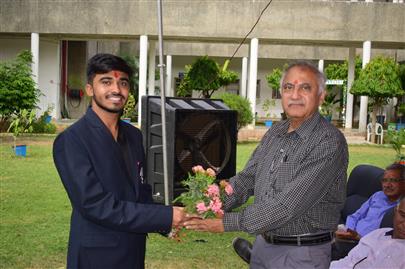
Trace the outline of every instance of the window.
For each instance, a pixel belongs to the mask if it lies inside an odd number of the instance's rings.
[[[225,85],[225,90],[227,93],[231,93],[235,94],[240,95],[240,81],[238,78],[238,80],[226,86]],[[260,97],[261,88],[260,85],[261,85],[260,80],[257,80],[256,91],[256,98],[259,99]],[[248,87],[248,85],[245,86]],[[248,92],[248,89],[247,90]]]
[[[231,83],[225,87],[225,91],[228,93],[230,93],[238,95],[240,94],[240,81],[239,79],[235,81],[236,82]]]

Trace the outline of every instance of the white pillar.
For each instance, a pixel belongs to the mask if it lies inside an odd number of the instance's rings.
[[[245,98],[247,97],[247,77],[248,61],[247,57],[243,57],[242,60],[242,68],[240,84],[240,88],[241,90],[240,95]]]
[[[149,44],[148,64],[148,95],[156,95],[155,90],[155,78],[156,58],[156,42],[154,41],[150,41]]]
[[[171,55],[167,55],[166,58],[166,88],[167,96],[169,96],[173,97],[174,95],[174,91],[172,85],[172,57]]]
[[[369,2],[372,3],[374,1],[372,0],[365,0],[365,2]]]
[[[252,112],[254,117],[253,122],[249,127],[250,128],[254,128],[255,124],[256,100],[257,80],[257,76],[258,54],[258,39],[256,38],[252,38],[250,44],[249,66],[249,70],[248,91],[247,95],[248,97],[249,102],[250,100]]]
[[[142,35],[141,37],[140,35],[140,46],[139,67],[139,80],[138,101],[138,124],[140,127],[141,121],[141,112],[142,110],[141,103],[142,96],[146,95],[146,91],[147,69],[147,50],[148,38],[146,35]]]
[[[318,62],[318,70],[323,73],[324,69],[324,60],[322,59],[321,58]]]
[[[366,132],[367,120],[368,96],[361,96],[360,102],[359,127],[359,131],[361,132]],[[363,44],[363,51],[362,68],[364,69],[367,64],[369,63],[371,54],[371,41],[365,41]]]
[[[32,77],[38,88],[39,78],[39,34],[37,33],[31,33],[31,52],[33,57],[32,60],[31,68],[32,70]]]
[[[345,129],[350,129],[352,128],[353,116],[353,96],[350,92],[351,87],[354,80],[355,72],[355,54],[356,48],[354,47],[349,47],[348,72],[347,86],[346,99],[345,120]]]

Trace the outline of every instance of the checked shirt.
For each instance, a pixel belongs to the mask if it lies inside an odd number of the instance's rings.
[[[340,211],[345,200],[346,182],[346,174],[348,162],[348,152],[346,140],[340,131],[317,113],[304,122],[297,130],[287,133],[289,125],[289,120],[283,121],[270,128],[250,158],[244,169],[230,180],[235,193],[224,200],[225,215],[223,219],[225,231],[243,231],[253,234],[260,234],[268,231],[278,235],[295,235],[311,233],[332,231],[336,230]],[[245,203],[252,194],[255,202],[239,212],[228,212],[232,209]]]

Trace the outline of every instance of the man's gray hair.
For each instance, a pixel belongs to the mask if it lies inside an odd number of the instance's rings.
[[[280,80],[280,92],[282,92],[283,84],[285,77],[290,70],[291,69],[295,67],[299,67],[310,71],[316,76],[318,88],[318,94],[320,94],[325,91],[326,85],[326,77],[312,62],[304,60],[300,60],[295,62],[294,62],[288,66],[286,70],[284,71],[282,76]]]

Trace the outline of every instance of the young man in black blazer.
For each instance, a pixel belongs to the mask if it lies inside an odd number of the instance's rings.
[[[141,132],[136,128],[120,120],[120,116],[128,98],[130,86],[129,79],[133,71],[123,59],[110,54],[97,54],[89,60],[87,68],[87,78],[86,93],[93,98],[91,104],[84,116],[58,136],[54,142],[53,155],[55,164],[72,205],[71,225],[67,259],[67,268],[115,268],[144,268],[146,237],[149,232],[168,233],[173,226],[178,226],[183,222],[185,215],[182,208],[153,204],[150,186],[143,181],[144,151]]]

